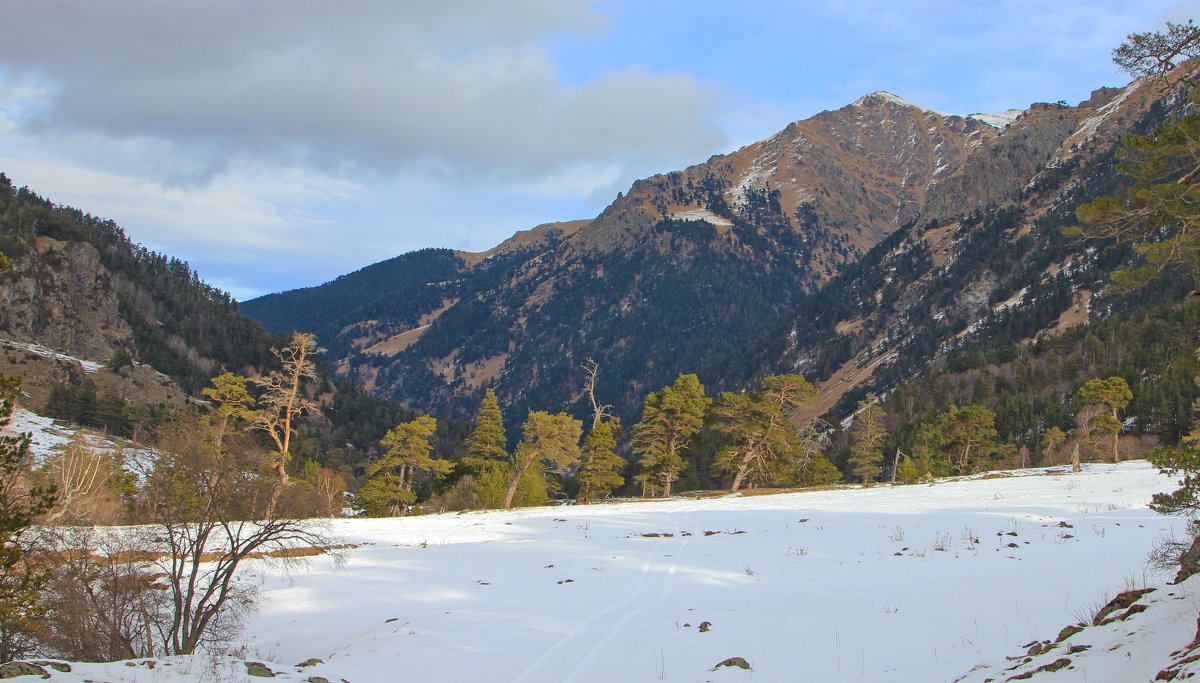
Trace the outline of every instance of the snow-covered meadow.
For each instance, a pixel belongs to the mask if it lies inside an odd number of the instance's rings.
[[[564,681],[954,681],[982,662],[1003,662],[1033,640],[1052,639],[1064,625],[1083,620],[1114,594],[1130,586],[1160,585],[1170,577],[1147,573],[1145,556],[1158,539],[1182,523],[1147,509],[1150,494],[1171,488],[1173,482],[1143,461],[1089,466],[1081,473],[1039,470],[925,485],[433,515],[398,519],[333,521],[331,530],[352,548],[341,567],[324,556],[289,574],[258,562],[253,568],[263,585],[262,605],[247,627],[243,657],[272,667],[280,680],[344,680],[359,683],[405,680],[539,682]],[[1153,610],[1132,618],[1156,633],[1157,649],[1135,647],[1059,673],[1054,680],[1151,681],[1166,654],[1191,641],[1198,601],[1185,594],[1189,583],[1175,588],[1173,624],[1152,626]],[[51,671],[55,680],[164,681],[213,679],[252,680],[241,663],[176,660],[155,665],[74,665],[70,675]],[[730,657],[744,657],[751,669],[713,666]],[[325,662],[301,669],[293,666],[312,657]]]

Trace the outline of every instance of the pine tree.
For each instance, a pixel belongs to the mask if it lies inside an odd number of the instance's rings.
[[[842,478],[842,474],[834,464],[826,457],[824,437],[819,433],[817,427],[818,421],[814,419],[799,433],[799,448],[795,462],[800,486],[818,486],[837,482]]]
[[[760,391],[743,393],[726,392],[712,413],[721,420],[717,428],[731,437],[733,444],[722,451],[718,458],[724,468],[735,473],[730,491],[737,491],[753,471],[766,476],[771,468],[778,462],[797,463],[803,457],[800,439],[789,416],[799,407],[813,404],[817,394],[816,388],[799,375],[781,375],[766,378]]]
[[[511,508],[522,480],[535,463],[562,470],[579,462],[580,456],[579,444],[582,428],[582,422],[564,413],[552,414],[542,411],[531,412],[522,429],[523,437],[514,454],[512,477],[504,499],[503,508]]]
[[[259,415],[254,409],[255,399],[250,395],[247,384],[249,379],[227,372],[211,379],[212,386],[202,390],[202,394],[206,396],[216,404],[216,447],[220,449],[224,438],[232,428],[241,424],[255,421]]]
[[[970,405],[962,408],[952,405],[937,417],[935,422],[923,425],[918,433],[917,459],[929,471],[934,471],[937,456],[943,458],[949,469],[959,474],[966,474],[972,471],[978,459],[992,454],[997,447],[993,413],[982,406]]]
[[[1195,110],[1200,94],[1189,74],[1174,70],[1180,61],[1200,53],[1200,28],[1189,22],[1185,24],[1169,24],[1166,32],[1135,34],[1114,51],[1114,62],[1135,76],[1154,76],[1163,87],[1185,86],[1186,96],[1179,99],[1177,113],[1148,135],[1123,135],[1119,170],[1133,179],[1134,185],[1121,196],[1105,196],[1080,207],[1076,213],[1079,225],[1065,230],[1067,234],[1095,240],[1113,240],[1119,243],[1132,243],[1144,258],[1144,265],[1123,268],[1112,273],[1111,291],[1132,291],[1146,286],[1151,280],[1172,270],[1181,269],[1193,278],[1200,273],[1200,114]]]
[[[580,468],[576,478],[580,484],[579,498],[580,502],[587,502],[609,495],[616,488],[624,484],[624,479],[619,473],[626,461],[614,452],[620,432],[620,422],[618,418],[609,418],[595,424],[584,440]]]
[[[852,473],[863,482],[868,485],[874,482],[882,471],[880,464],[883,459],[882,445],[888,434],[883,422],[885,414],[874,395],[859,402],[859,409],[855,415],[850,434],[851,448],[850,464]]]
[[[905,484],[912,484],[917,482],[921,476],[920,472],[912,458],[908,457],[903,457],[901,462],[897,468],[897,474],[899,479]]]
[[[1119,435],[1122,425],[1118,412],[1127,406],[1133,397],[1129,387],[1122,377],[1115,376],[1104,379],[1094,379],[1084,383],[1076,392],[1076,403],[1085,406],[1103,406],[1112,412],[1108,415],[1096,415],[1089,420],[1089,427],[1100,434],[1112,436],[1112,458],[1114,463],[1119,460]]]
[[[661,485],[663,496],[670,497],[672,485],[685,465],[682,455],[691,437],[699,431],[712,400],[704,396],[704,388],[695,374],[680,374],[673,385],[665,387],[659,392],[652,392],[646,397],[640,422],[633,428],[633,451],[642,456],[641,464],[643,485]]]
[[[1054,453],[1066,442],[1067,438],[1066,434],[1062,429],[1057,426],[1051,426],[1046,432],[1043,438],[1044,447],[1042,451],[1042,465],[1047,465],[1052,464],[1051,459]]]
[[[503,464],[509,460],[509,455],[506,449],[506,439],[504,431],[503,420],[496,395],[492,389],[488,387],[482,400],[476,416],[475,427],[465,441],[466,455],[462,462],[475,473]]]
[[[0,435],[0,663],[30,654],[35,646],[29,636],[40,627],[40,618],[46,613],[40,602],[39,589],[48,577],[45,572],[26,560],[24,537],[34,518],[52,508],[57,498],[54,486],[27,488],[24,478],[30,467],[30,433],[14,436]],[[0,427],[8,425],[23,378],[0,375]]]
[[[416,499],[414,484],[416,476],[420,473],[430,473],[437,475],[448,473],[452,467],[451,462],[430,457],[432,450],[431,439],[437,428],[437,420],[428,416],[421,416],[413,420],[396,426],[381,440],[387,451],[367,469],[370,478],[357,495],[360,506],[374,514],[403,515]]]

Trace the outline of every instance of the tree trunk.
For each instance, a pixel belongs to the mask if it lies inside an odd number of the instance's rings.
[[[731,492],[737,492],[746,477],[747,472],[755,453],[752,449],[748,449],[742,460],[737,471],[731,487]]]
[[[289,476],[286,471],[284,459],[281,459],[276,462],[275,467],[277,476],[277,480],[273,488],[265,513],[264,519],[274,519],[278,500],[284,488],[289,480]]]
[[[1113,443],[1112,445],[1113,463],[1119,462],[1119,442],[1120,426],[1112,438]],[[1120,422],[1117,410],[1113,409],[1113,417],[1115,421],[1116,419],[1119,426]]]
[[[1072,446],[1071,455],[1072,472],[1080,472],[1081,468],[1079,450],[1079,445],[1077,442]]]
[[[512,501],[517,491],[521,477],[524,475],[536,457],[536,452],[532,452],[524,461],[517,470],[507,491],[503,506],[506,509],[510,509],[512,505]]]

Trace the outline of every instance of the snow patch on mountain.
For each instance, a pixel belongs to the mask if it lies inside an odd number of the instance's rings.
[[[674,219],[687,220],[697,220],[704,221],[716,226],[721,226],[730,227],[734,224],[729,219],[718,216],[709,210],[704,208],[688,208],[690,209],[675,211],[669,216]]]
[[[102,363],[82,359],[49,349],[39,344],[5,339],[0,339],[0,346],[22,350],[38,356],[71,362],[79,363],[87,374],[97,372],[105,367]]]
[[[1024,110],[1018,109],[1012,109],[1001,112],[969,114],[966,118],[974,119],[993,127],[1001,129],[1012,123],[1024,113]]]

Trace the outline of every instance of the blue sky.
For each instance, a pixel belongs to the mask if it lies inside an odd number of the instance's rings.
[[[44,0],[11,6],[0,29],[0,171],[52,199],[118,221],[135,241],[189,261],[205,279],[241,298],[315,284],[405,251],[434,245],[478,252],[541,222],[592,217],[636,178],[689,165],[771,135],[788,123],[884,89],[928,108],[961,114],[1023,108],[1036,101],[1081,101],[1096,87],[1128,82],[1109,61],[1110,51],[1128,34],[1196,16],[1200,2],[1091,0],[955,2],[712,1],[452,0],[436,3],[183,0]]]

